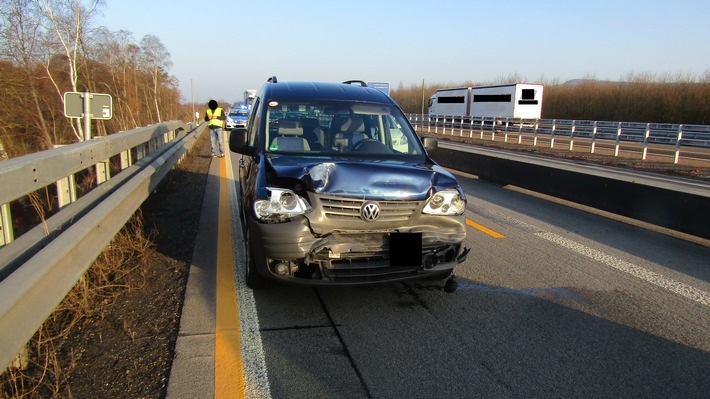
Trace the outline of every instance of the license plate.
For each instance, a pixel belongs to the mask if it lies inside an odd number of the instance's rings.
[[[422,233],[391,233],[389,237],[390,239],[390,265],[394,267],[409,266],[421,266],[422,258]]]

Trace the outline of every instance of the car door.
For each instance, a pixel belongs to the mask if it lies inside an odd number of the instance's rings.
[[[258,180],[257,176],[260,170],[259,163],[264,161],[263,146],[259,137],[260,127],[262,118],[261,113],[262,108],[260,98],[255,98],[251,116],[246,127],[247,133],[246,144],[254,149],[253,155],[242,155],[239,171],[240,177],[241,197],[244,216],[251,215],[250,210],[254,201],[256,188]]]

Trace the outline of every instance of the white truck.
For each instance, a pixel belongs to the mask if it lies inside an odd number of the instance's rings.
[[[256,94],[256,90],[248,89],[250,90],[245,90],[244,95],[244,104],[246,104],[249,110],[250,110]]]
[[[429,115],[444,115],[470,117],[509,117],[514,118],[537,119],[541,117],[543,90],[543,84],[529,84],[517,83],[500,85],[451,88],[438,89],[431,97],[429,101]]]

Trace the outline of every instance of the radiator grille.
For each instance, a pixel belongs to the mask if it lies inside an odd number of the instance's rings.
[[[323,213],[327,219],[346,220],[360,219],[360,210],[362,206],[366,201],[357,199],[337,198],[321,197],[320,200]],[[418,201],[374,201],[379,205],[380,211],[379,217],[375,222],[407,221],[412,216],[419,205]]]

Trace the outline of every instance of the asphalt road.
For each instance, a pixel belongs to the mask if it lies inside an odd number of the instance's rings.
[[[501,187],[466,176],[458,176],[468,198],[467,218],[471,221],[465,244],[472,249],[466,262],[455,269],[460,288],[452,294],[444,293],[439,282],[411,282],[352,288],[312,288],[274,284],[266,290],[251,291],[243,285],[243,248],[238,226],[234,226],[234,260],[246,397],[301,398],[450,398],[661,397],[708,398],[710,380],[710,248],[525,193],[510,187]]]

